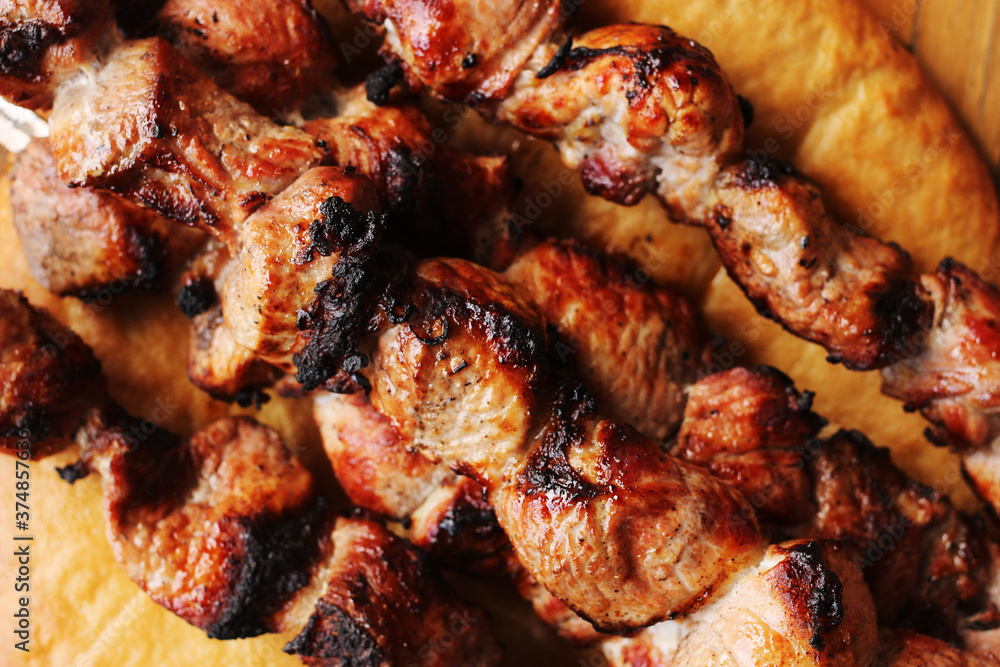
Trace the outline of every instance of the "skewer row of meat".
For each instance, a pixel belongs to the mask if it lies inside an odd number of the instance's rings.
[[[395,363],[408,370],[415,367],[430,373],[436,371],[442,361],[453,359],[456,350],[463,354],[470,351],[478,352],[482,347],[482,343],[456,327],[464,325],[456,315],[482,312],[486,314],[485,322],[472,322],[475,327],[495,326],[494,321],[499,320],[501,327],[521,326],[526,330],[527,336],[520,339],[507,335],[498,335],[496,330],[484,329],[493,346],[504,346],[510,349],[488,350],[494,357],[499,353],[506,360],[514,359],[514,364],[528,367],[513,376],[519,385],[541,394],[533,384],[546,362],[537,359],[538,340],[545,338],[540,333],[539,318],[517,302],[513,295],[505,294],[503,284],[492,284],[493,277],[475,267],[458,262],[431,261],[418,266],[414,301],[424,329],[423,335],[414,331],[412,323],[393,325],[388,334],[383,333],[379,345],[387,345],[396,358],[386,354],[373,357],[377,365],[383,358],[386,362],[381,369],[387,372],[374,378],[373,400],[381,404],[386,412],[391,412],[396,399],[393,395],[401,380],[413,380],[403,377],[407,374],[394,368],[391,364]],[[570,501],[579,502],[579,498],[573,496],[588,492],[587,486],[612,483],[620,480],[576,479],[571,465],[569,479],[560,479],[549,474],[555,467],[557,474],[559,465],[570,462],[555,460],[551,457],[567,457],[567,453],[557,451],[562,444],[559,439],[579,437],[575,431],[582,430],[584,435],[589,429],[597,433],[596,440],[599,447],[613,450],[617,455],[623,452],[637,456],[654,466],[668,464],[667,472],[677,472],[670,469],[673,462],[651,454],[649,447],[641,443],[634,447],[635,451],[628,451],[627,444],[614,442],[612,447],[608,447],[608,435],[603,431],[609,431],[611,436],[621,438],[620,429],[613,424],[588,424],[590,419],[588,401],[573,389],[558,389],[561,400],[557,400],[542,434],[536,437],[544,446],[547,433],[556,432],[556,447],[554,452],[544,451],[544,467],[536,471],[529,469],[527,475],[521,475],[535,493],[543,493],[566,500],[566,491],[570,492]],[[442,426],[433,424],[413,424],[413,436],[418,439],[425,438],[424,446],[444,460],[449,460],[466,467],[465,472],[475,474],[503,500],[503,492],[514,495],[508,501],[517,504],[524,504],[527,495],[529,506],[531,493],[525,493],[523,488],[511,491],[508,480],[503,479],[509,473],[497,465],[497,460],[503,461],[503,454],[485,457],[469,448],[464,452],[434,452],[435,441],[443,439],[436,431]],[[288,368],[290,346],[281,342],[280,337],[288,335],[286,330],[271,333],[266,345],[253,345],[270,361],[285,364]],[[432,393],[427,391],[441,392],[440,388],[415,383],[410,390],[412,395],[425,394],[421,398],[427,406],[437,405],[435,398],[449,393],[449,387],[445,387],[443,393]],[[450,331],[460,330],[460,335],[449,334],[445,340],[435,345],[428,345],[426,341],[440,338],[434,335],[428,335],[427,327],[444,326]],[[480,281],[494,286],[494,300],[483,299]],[[362,195],[346,191],[342,194],[356,195],[345,198],[334,194],[345,201],[365,200]],[[316,251],[317,240],[314,235],[303,246],[310,246],[306,252]],[[279,201],[283,205],[288,203],[282,199],[287,193],[283,193],[270,204],[280,212]],[[425,348],[442,347],[445,352],[443,360],[439,349],[431,359]],[[330,183],[320,181],[317,186],[326,193],[332,192]],[[331,222],[329,216],[318,210],[319,215],[313,219]],[[651,470],[647,467],[645,471],[636,470],[626,471],[622,474],[648,474]],[[698,475],[681,467],[680,474],[689,474],[700,482]],[[530,427],[524,424],[514,424],[515,428],[527,433]],[[504,297],[500,309],[495,308],[497,295]],[[244,226],[244,246],[241,252],[255,244],[246,242],[246,235]],[[279,338],[273,353],[267,349],[267,345],[275,344],[275,338]],[[473,395],[462,400],[472,400],[471,406],[480,398]],[[335,245],[345,246],[344,238],[337,238]],[[478,409],[470,412],[475,415],[485,415],[485,411]],[[510,449],[515,451],[520,445],[513,438],[513,443]],[[557,489],[543,486],[554,482]],[[524,361],[517,359],[518,355],[524,355],[527,350]],[[294,366],[299,367],[294,358],[290,359]],[[390,312],[385,318],[391,322],[392,317]],[[307,182],[304,189],[316,184]],[[497,438],[497,444],[502,445],[504,440]],[[572,462],[579,466],[585,460]],[[342,182],[337,184],[342,189],[346,187]],[[396,422],[403,422],[403,417],[398,417]],[[355,220],[349,220],[347,224],[355,224]],[[501,359],[500,366],[508,364]],[[426,415],[435,416],[430,410]],[[394,370],[396,382],[392,382]],[[567,483],[571,485],[569,489],[564,488]],[[461,298],[456,300],[456,291]],[[232,219],[239,219],[238,213]],[[500,328],[499,334],[506,333]],[[510,369],[500,369],[502,373]],[[631,437],[627,431],[624,436]],[[274,223],[273,217],[269,222]]]
[[[565,32],[563,3],[553,0],[490,3],[452,2],[448,12],[437,12],[427,0],[350,0],[349,9],[386,27],[385,53],[412,89],[426,91],[441,99],[469,103],[489,118],[554,142],[568,165],[579,170],[588,190],[618,203],[634,204],[646,193],[655,193],[672,219],[705,227],[729,273],[760,312],[799,336],[825,347],[831,361],[858,370],[882,369],[885,392],[904,401],[908,410],[918,410],[933,423],[932,440],[956,448],[976,492],[995,509],[1000,509],[1000,467],[994,411],[1000,396],[995,358],[1000,345],[995,332],[1000,312],[1000,293],[967,268],[946,259],[934,274],[917,276],[907,254],[894,244],[859,235],[829,216],[817,187],[786,165],[747,158],[742,153],[743,130],[751,115],[707,49],[661,26],[610,25],[575,37]]]

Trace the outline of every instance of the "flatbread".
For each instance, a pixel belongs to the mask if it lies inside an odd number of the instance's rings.
[[[587,0],[581,8],[582,27],[627,20],[667,24],[711,48],[739,91],[755,104],[756,119],[750,133],[751,146],[790,160],[824,187],[829,203],[844,221],[903,244],[925,270],[949,254],[991,277],[1000,265],[997,201],[987,171],[949,109],[911,58],[860,5],[848,0],[701,0],[693,1]],[[863,429],[878,444],[891,446],[899,463],[925,481],[945,491],[961,491],[956,460],[922,442],[922,420],[903,414],[898,403],[879,396],[877,374],[854,374],[827,364],[821,349],[800,342],[757,316],[722,272],[703,231],[671,225],[651,198],[628,210],[587,196],[550,147],[507,130],[497,130],[467,115],[459,123],[445,124],[456,144],[513,153],[516,173],[527,182],[516,206],[539,234],[572,235],[633,258],[657,280],[670,283],[704,306],[710,325],[747,348],[719,365],[768,362],[792,374],[800,388],[817,391],[817,410],[843,425]],[[243,641],[215,642],[150,601],[118,568],[104,535],[97,478],[85,479],[71,487],[59,480],[53,469],[75,459],[68,453],[32,465],[31,512],[31,650],[26,664],[59,666],[112,665],[121,666],[298,665],[280,650],[287,638],[272,636]],[[113,396],[131,411],[186,434],[233,410],[193,389],[185,376],[186,323],[167,298],[111,294],[95,307],[49,295],[31,277],[10,224],[6,183],[1,183],[0,198],[0,286],[16,288],[78,331],[103,361]],[[525,607],[508,601],[494,608],[511,664],[578,665],[580,658],[526,618]],[[306,403],[275,399],[259,414],[262,420],[278,428],[323,479],[329,479]],[[14,610],[12,548],[0,548],[0,610]],[[359,40],[352,24],[343,23],[343,12],[326,0],[318,4],[338,19],[337,36],[371,55],[376,45]],[[2,664],[24,664],[9,634],[0,647]],[[9,545],[14,501],[7,499],[10,515],[0,520],[0,544]],[[13,480],[13,459],[0,456],[0,479]],[[492,601],[494,592],[476,592]]]

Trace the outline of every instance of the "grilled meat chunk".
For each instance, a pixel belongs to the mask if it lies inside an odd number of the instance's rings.
[[[308,121],[303,129],[325,142],[336,164],[355,167],[374,182],[393,237],[421,255],[454,255],[472,258],[483,265],[500,266],[510,261],[516,243],[506,221],[510,182],[507,158],[502,156],[475,156],[455,150],[443,143],[443,131],[433,129],[427,117],[413,104],[392,103],[379,107],[366,100],[363,89],[358,87],[339,97],[337,117]]]
[[[741,149],[744,125],[738,99],[709,50],[663,26],[610,25],[561,43],[551,42],[540,47],[520,75],[510,95],[495,108],[496,119],[555,143],[568,167],[579,169],[587,191],[628,206],[636,203],[647,193],[656,193],[675,220],[699,220],[706,196],[720,171]]]
[[[131,42],[114,51],[94,77],[80,77],[62,87],[51,114],[51,141],[61,178],[72,186],[107,188],[137,201],[164,216],[203,228],[234,248],[239,236],[237,226],[250,214],[324,157],[315,139],[294,128],[277,126],[228,94],[188,63],[164,40],[156,38]]]
[[[1000,663],[1000,658],[991,652],[963,650],[941,640],[903,630],[885,630],[880,635],[881,643],[878,658],[878,667],[994,667]]]
[[[100,364],[90,349],[74,332],[63,326],[45,311],[34,309],[21,294],[7,290],[0,290],[0,451],[13,455],[29,449],[31,458],[37,459],[66,447],[72,440],[72,433],[87,407],[104,400],[104,381],[100,371]]]
[[[109,2],[105,0],[20,0],[16,2],[5,2],[0,9],[0,95],[22,107],[43,111],[51,108],[55,94],[60,85],[91,64],[113,27]]]
[[[427,88],[437,96],[476,103],[486,100],[499,100],[507,95],[517,75],[539,45],[547,41],[560,26],[565,16],[563,4],[557,0],[497,3],[452,0],[439,4],[421,0],[348,0],[346,4],[350,10],[378,23],[386,22],[387,42],[394,57],[399,57],[409,85],[416,89]]]
[[[381,335],[371,369],[372,401],[424,455],[453,467],[485,485],[491,503],[520,560],[538,581],[598,628],[624,630],[696,609],[734,574],[761,555],[761,536],[751,510],[737,493],[703,471],[663,454],[655,443],[623,425],[599,418],[592,398],[575,382],[564,386],[551,399],[542,400],[545,343],[542,317],[494,274],[458,260],[433,260],[417,266],[413,301],[416,314],[407,323],[391,327]]]
[[[703,217],[714,244],[728,272],[762,314],[781,323],[788,331],[824,346],[831,360],[859,370],[884,367],[913,352],[912,336],[927,322],[930,311],[917,284],[911,278],[912,266],[909,256],[897,246],[854,233],[829,217],[816,186],[779,164],[746,160],[727,169],[720,176]]]
[[[603,412],[612,419],[632,426],[648,437],[662,441],[676,432],[683,414],[686,386],[695,381],[704,346],[701,329],[691,305],[666,289],[638,279],[637,272],[622,261],[586,249],[577,242],[548,240],[520,255],[503,275],[539,308],[547,321],[561,337],[555,348],[559,359],[570,362],[580,377],[594,393]]]
[[[887,450],[876,448],[858,432],[841,431],[809,454],[808,467],[814,479],[814,493],[818,511],[803,531],[805,535],[850,542],[856,545],[856,559],[870,585],[882,623],[899,624],[950,640],[957,639],[956,631],[963,616],[987,605],[987,589],[994,565],[985,529],[977,520],[956,510],[948,499],[910,479],[892,463]]]
[[[816,512],[811,503],[811,482],[800,455],[808,440],[816,435],[826,422],[810,410],[813,395],[796,391],[790,379],[775,369],[762,367],[755,370],[737,368],[705,377],[688,388],[688,400],[680,433],[671,453],[681,459],[706,468],[715,476],[728,482],[745,495],[763,523],[775,526],[795,526]]]
[[[383,222],[379,214],[378,198],[369,180],[338,167],[323,167],[310,170],[247,220],[242,227],[238,263],[228,274],[222,299],[224,318],[236,342],[264,361],[290,373],[300,369],[300,381],[311,389],[338,372],[340,358],[356,350],[357,342],[369,325],[369,302],[381,296],[384,286],[376,255]]]
[[[215,80],[218,85],[265,116],[284,117],[308,97],[333,85],[335,63],[334,44],[326,24],[307,0],[167,0],[153,20],[151,28],[174,45],[178,52]]]
[[[935,426],[927,432],[935,443],[950,445],[962,455],[965,470],[975,491],[995,509],[1000,507],[1000,420],[996,417],[1000,399],[1000,295],[994,285],[984,282],[972,271],[958,263],[945,260],[936,273],[921,277],[921,285],[933,305],[934,318],[913,342],[914,353],[883,371],[883,391],[904,401],[909,410],[919,410]]]
[[[251,636],[279,629],[271,618],[295,591],[307,583],[320,541],[327,504],[316,495],[312,476],[294,457],[274,431],[251,420],[229,418],[218,421],[187,440],[126,417],[93,414],[80,436],[85,466],[101,475],[108,537],[117,558],[131,578],[157,602],[214,638],[224,639]]]
[[[859,571],[849,556],[835,545],[816,541],[800,541],[771,546],[762,562],[749,574],[741,579],[724,597],[691,620],[691,627],[670,663],[677,667],[698,667],[711,664],[729,664],[749,667],[760,665],[855,665],[873,664],[878,645],[874,605]]]
[[[10,190],[13,223],[35,279],[52,292],[59,294],[93,298],[99,290],[112,286],[119,290],[126,287],[151,288],[160,286],[166,258],[167,223],[151,212],[110,194],[84,189],[69,188],[58,178],[55,162],[46,139],[34,139],[19,156],[12,170]]]
[[[302,632],[286,646],[285,650],[300,657],[304,664],[317,667],[339,667],[343,665],[369,665],[376,667],[417,664],[438,667],[485,667],[499,663],[499,649],[490,634],[489,621],[482,610],[462,601],[445,583],[418,550],[372,521],[339,519],[333,534],[333,553],[326,590]]]

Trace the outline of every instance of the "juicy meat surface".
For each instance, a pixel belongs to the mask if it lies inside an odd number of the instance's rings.
[[[292,127],[282,127],[257,114],[250,106],[229,95],[177,54],[165,40],[155,38],[130,42],[115,50],[94,76],[77,78],[61,89],[50,118],[52,147],[58,163],[61,178],[70,185],[110,189],[155,210],[163,216],[203,228],[231,246],[237,242],[239,224],[270,197],[278,193],[309,168],[319,163],[324,156],[315,139]]]
[[[795,334],[822,345],[830,354],[829,360],[860,370],[885,367],[913,351],[911,338],[925,322],[929,310],[917,285],[909,279],[912,266],[909,256],[897,246],[855,233],[828,215],[816,185],[775,163],[762,164],[748,159],[721,173],[704,219],[716,249],[730,275],[764,316],[775,320]]]
[[[490,633],[489,621],[484,611],[461,600],[444,582],[422,553],[375,522],[356,519],[339,519],[333,534],[333,553],[326,590],[301,633],[286,646],[286,651],[298,656],[304,664],[317,667],[339,667],[345,665],[363,665],[377,667],[418,664],[430,667],[485,667],[498,664],[500,652]]]
[[[88,407],[104,399],[104,382],[99,363],[88,346],[73,332],[62,325],[46,312],[32,307],[21,294],[7,290],[0,290],[0,451],[14,455],[26,447],[20,443],[29,443],[31,458],[37,459],[63,448],[71,442],[73,430]]]
[[[267,116],[285,117],[309,96],[333,86],[336,60],[333,40],[325,22],[306,0],[167,0],[152,21],[157,33],[172,43],[177,51],[234,96],[250,104],[260,113]]]
[[[517,75],[539,45],[545,43],[567,18],[563,4],[558,0],[535,0],[497,3],[481,0],[348,0],[346,4],[350,10],[378,23],[385,23],[387,34],[386,44],[394,55],[400,59],[410,86],[417,89],[426,87],[435,95],[449,99],[476,103],[501,99],[507,95]]]
[[[648,437],[662,441],[676,432],[683,414],[686,386],[695,380],[704,345],[698,320],[691,305],[668,290],[637,279],[637,271],[620,261],[585,248],[577,242],[549,240],[521,254],[503,275],[537,305],[548,323],[556,329],[560,339],[555,345],[557,357],[573,366],[581,379],[594,393],[604,415],[633,427]]]
[[[108,0],[19,0],[4,2],[0,7],[0,95],[22,107],[43,111],[51,108],[57,88],[94,59],[99,49],[101,41],[114,30]]]
[[[856,546],[856,558],[870,586],[882,623],[901,625],[951,641],[956,640],[959,621],[968,613],[982,609],[987,603],[987,589],[994,565],[986,529],[979,521],[956,510],[946,498],[910,479],[892,463],[887,450],[876,448],[859,433],[841,431],[816,449],[806,463],[814,481],[814,496],[818,511],[802,531],[808,536],[850,542]]]
[[[878,645],[875,609],[866,585],[851,558],[836,545],[817,541],[800,541],[771,545],[764,559],[723,597],[690,620],[691,627],[670,663],[675,667],[699,667],[722,664],[749,667],[760,665],[826,665],[848,666],[873,664]]]
[[[11,174],[10,191],[13,223],[34,277],[45,287],[56,294],[91,297],[107,286],[151,288],[160,284],[166,256],[167,223],[151,212],[110,194],[84,189],[68,188],[58,177],[54,158],[46,139],[34,139],[18,157]]]
[[[823,419],[811,411],[812,395],[796,391],[790,378],[766,366],[755,370],[737,368],[708,376],[688,387],[688,400],[677,441],[671,450],[672,455],[709,470],[715,476],[731,484],[749,500],[762,523],[774,526],[793,526],[802,522],[816,510],[811,505],[811,483],[802,461],[801,453],[809,439],[814,437],[825,424]]]
[[[157,602],[214,638],[224,639],[251,636],[276,630],[270,618],[295,591],[308,583],[311,566],[319,546],[326,505],[316,494],[312,477],[274,431],[251,420],[230,418],[218,421],[186,440],[160,430],[150,431],[141,420],[93,414],[80,436],[86,468],[101,474],[108,537],[117,558],[130,578]]]
[[[222,300],[225,321],[236,342],[254,353],[260,359],[292,374],[310,362],[315,372],[335,373],[338,359],[353,350],[368,323],[365,300],[380,296],[380,286],[369,275],[371,255],[381,232],[378,198],[369,180],[338,167],[321,167],[310,170],[248,218],[242,226],[237,263],[226,279]],[[332,345],[319,347],[321,340]],[[333,342],[322,338],[328,333]],[[315,347],[316,356],[308,355]],[[309,349],[310,340],[317,342]]]
[[[580,170],[586,190],[622,204],[636,204],[646,193],[656,193],[676,220],[698,220],[702,204],[719,170],[732,160],[741,147],[744,125],[738,99],[709,50],[665,27],[631,24],[606,26],[560,43],[550,42],[539,48],[518,78],[510,94],[495,110],[496,119],[555,143],[568,167]]]
[[[751,509],[737,492],[700,469],[663,454],[657,444],[626,426],[599,418],[593,399],[579,384],[548,388],[543,317],[496,274],[459,260],[431,260],[417,266],[414,294],[415,313],[408,322],[382,332],[371,366],[372,402],[421,453],[483,483],[499,521],[528,572],[568,606],[599,628],[618,630],[634,628],[697,608],[733,575],[761,554],[761,535]]]
[[[921,284],[934,308],[933,321],[922,331],[915,353],[883,371],[883,392],[905,401],[907,409],[918,410],[935,426],[928,432],[936,443],[952,445],[962,456],[965,470],[975,491],[995,508],[1000,508],[1000,422],[997,416],[1000,398],[1000,293],[994,285],[984,282],[973,272],[960,264],[945,260],[936,273],[922,276]]]

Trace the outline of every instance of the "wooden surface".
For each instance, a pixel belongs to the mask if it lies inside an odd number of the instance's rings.
[[[863,0],[878,16],[881,25],[909,48],[958,113],[977,142],[981,151],[992,166],[995,180],[1000,184],[1000,0]]]

